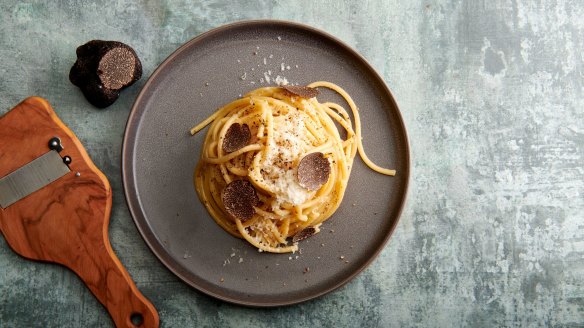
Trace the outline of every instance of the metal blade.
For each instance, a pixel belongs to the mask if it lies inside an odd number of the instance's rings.
[[[25,197],[42,188],[70,172],[69,167],[65,164],[57,151],[52,150],[28,163],[0,179],[0,207],[5,208]]]

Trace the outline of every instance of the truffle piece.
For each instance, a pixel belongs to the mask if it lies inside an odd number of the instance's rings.
[[[232,218],[241,220],[242,222],[252,218],[255,213],[254,207],[259,203],[259,199],[256,190],[250,182],[246,180],[234,180],[226,186],[222,194],[222,200],[226,211]]]
[[[113,41],[93,40],[77,48],[76,52],[77,56],[77,60],[70,70],[69,78],[72,83],[80,88],[86,98],[90,103],[99,108],[103,108],[107,107],[115,102],[119,96],[120,91],[128,87],[141,78],[142,72],[142,65],[134,50],[124,43]]]
[[[229,153],[236,151],[246,146],[249,142],[251,138],[251,133],[249,128],[247,124],[233,123],[226,132],[225,137],[222,144],[222,148],[224,152]]]
[[[320,230],[314,227],[310,226],[295,234],[292,239],[292,242],[295,243],[308,238],[320,231]]]
[[[290,93],[307,99],[315,97],[320,93],[317,89],[309,87],[303,86],[285,85],[281,87]]]
[[[327,182],[330,174],[330,164],[328,159],[324,157],[323,153],[319,152],[315,152],[307,155],[302,158],[297,169],[297,178],[301,186],[310,190],[317,190],[324,184]]]
[[[93,105],[99,108],[104,108],[109,106],[117,100],[119,96],[119,90],[113,90],[105,88],[102,84],[94,83],[90,83],[81,88],[81,90],[86,99]]]

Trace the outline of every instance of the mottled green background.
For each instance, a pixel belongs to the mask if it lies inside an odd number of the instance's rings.
[[[584,18],[584,5],[580,0],[370,1],[187,1],[1,1],[0,6],[0,114],[30,95],[46,97],[87,148],[90,155],[111,181],[114,197],[110,234],[113,247],[141,290],[158,307],[163,327],[452,327],[465,326],[584,327]],[[228,22],[256,18],[288,19],[318,27],[345,41],[368,59],[395,93],[410,133],[413,168],[409,202],[391,241],[371,267],[344,288],[318,299],[300,305],[274,309],[249,309],[213,300],[182,283],[159,263],[141,239],[126,208],[120,176],[120,150],[125,123],[135,96],[157,65],[182,43],[203,32]],[[0,237],[0,327],[109,327],[113,325],[108,315],[74,274],[56,265],[28,262],[12,252]],[[118,40],[133,45],[143,62],[145,77],[124,93],[118,102],[103,112],[92,108],[66,78],[75,58],[75,47],[92,39]]]

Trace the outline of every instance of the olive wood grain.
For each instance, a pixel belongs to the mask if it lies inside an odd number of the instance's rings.
[[[139,291],[112,249],[108,236],[108,229],[112,199],[111,189],[107,178],[96,168],[78,139],[60,120],[46,100],[31,96],[0,118],[0,178],[49,151],[48,142],[52,137],[58,136],[64,149],[60,153],[61,157],[70,156],[72,160],[69,173],[43,188],[29,195],[4,209],[0,208],[0,230],[11,248],[17,253],[29,259],[53,262],[63,265],[75,272],[83,281],[95,296],[107,309],[117,327],[159,327],[159,318],[156,309]],[[136,326],[131,320],[132,315],[143,317],[142,323]]]

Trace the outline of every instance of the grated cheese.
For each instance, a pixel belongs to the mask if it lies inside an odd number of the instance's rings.
[[[302,119],[301,115],[294,113],[289,115],[287,120],[284,120],[280,128],[273,131],[273,138],[270,142],[267,153],[265,154],[265,159],[260,165],[263,180],[269,187],[271,191],[275,194],[277,201],[272,204],[272,209],[277,209],[283,203],[290,203],[295,205],[302,204],[314,194],[314,191],[310,191],[302,187],[297,181],[296,173],[291,164],[298,162],[306,149],[310,147],[306,140],[301,138],[306,132],[306,128]]]

